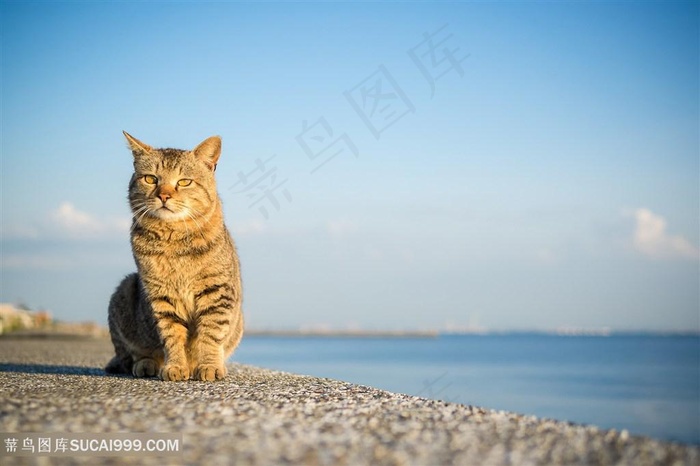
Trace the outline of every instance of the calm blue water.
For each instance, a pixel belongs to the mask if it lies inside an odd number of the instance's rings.
[[[280,337],[246,336],[234,357],[233,361],[290,372],[337,379],[396,392],[580,423],[593,424],[603,428],[627,429],[630,433],[700,445],[700,336],[673,336],[625,335],[606,337],[555,336],[536,334],[509,334],[505,335],[440,336],[434,339]]]

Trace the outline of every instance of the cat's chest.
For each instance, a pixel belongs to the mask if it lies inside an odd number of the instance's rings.
[[[147,258],[141,261],[140,272],[148,288],[158,288],[158,291],[174,299],[187,314],[194,308],[194,290],[199,288],[198,279],[205,265],[186,257],[176,257],[161,256]]]

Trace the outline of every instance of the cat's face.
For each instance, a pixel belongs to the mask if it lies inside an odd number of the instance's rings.
[[[217,199],[216,186],[213,172],[220,153],[221,142],[219,137],[209,138],[192,151],[173,149],[155,149],[139,141],[125,133],[134,156],[134,171],[129,188],[129,200],[135,221],[139,222],[146,216],[168,222],[178,222],[190,219],[194,221],[210,212],[212,205]]]

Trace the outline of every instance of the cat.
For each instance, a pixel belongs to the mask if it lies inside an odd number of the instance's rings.
[[[109,373],[130,373],[136,377],[158,376],[165,381],[197,380],[208,381],[223,379],[227,373],[225,360],[239,344],[243,334],[242,289],[239,261],[234,243],[224,223],[221,202],[217,192],[214,174],[221,151],[221,139],[217,135],[206,139],[192,151],[154,148],[123,132],[133,155],[134,172],[129,185],[128,197],[133,216],[130,241],[138,272],[125,277],[111,297],[108,310],[109,331],[116,354],[104,369]]]

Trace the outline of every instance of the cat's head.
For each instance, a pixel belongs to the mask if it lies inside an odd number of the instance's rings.
[[[123,132],[134,157],[134,172],[129,187],[129,199],[134,218],[138,222],[146,217],[155,218],[167,222],[178,222],[190,219],[196,222],[197,218],[208,214],[218,199],[215,182],[214,173],[221,151],[221,140],[219,136],[214,136],[205,140],[191,151],[175,149],[156,149]]]

